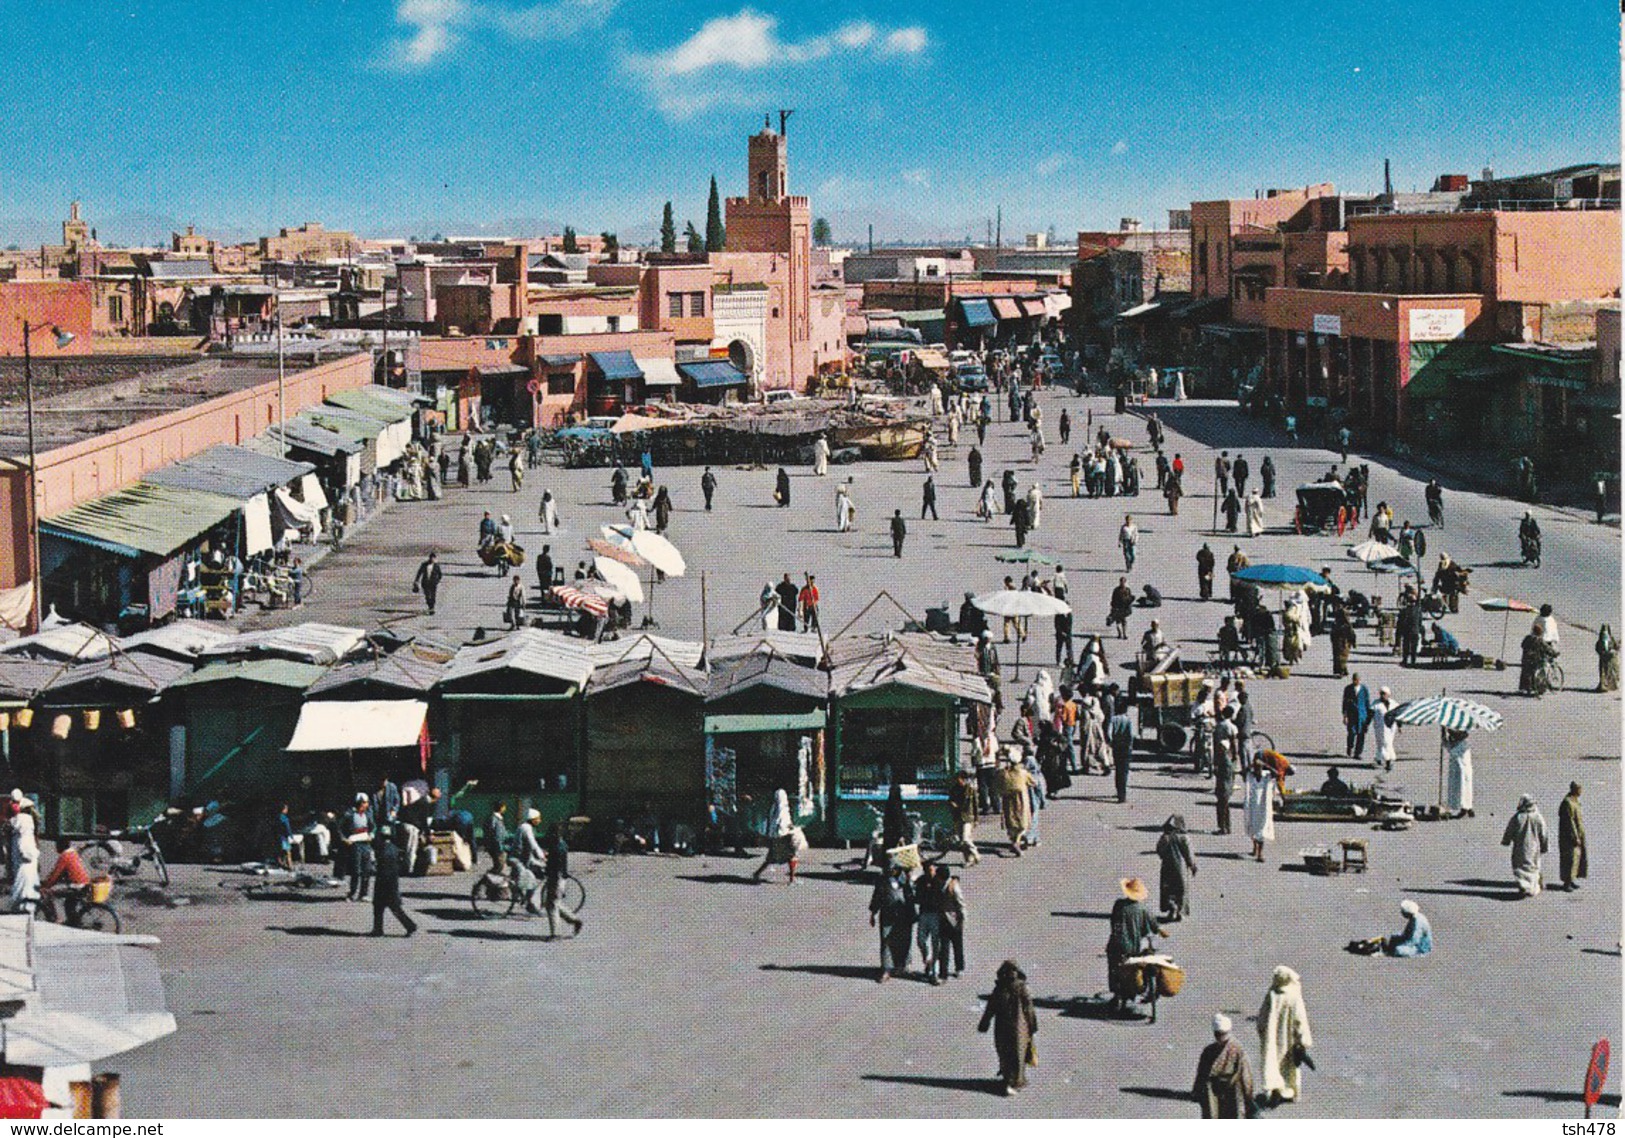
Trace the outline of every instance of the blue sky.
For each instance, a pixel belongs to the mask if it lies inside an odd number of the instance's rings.
[[[239,237],[310,218],[380,236],[569,222],[581,229],[650,232],[666,199],[703,226],[705,185],[714,171],[725,194],[742,191],[745,137],[771,108],[791,106],[791,184],[850,241],[872,220],[879,238],[978,235],[1001,203],[1007,232],[1112,226],[1125,214],[1164,224],[1168,207],[1327,178],[1352,191],[1377,189],[1388,156],[1400,188],[1427,188],[1436,172],[1520,171],[1620,156],[1618,10],[1598,1],[1544,6],[1376,1],[1330,9],[1278,1],[1035,4],[904,0],[667,0],[264,0],[256,5],[157,3],[25,4],[12,0],[0,13],[13,64],[0,73],[7,159],[0,166],[0,241],[51,238],[70,197],[80,197],[104,240],[151,240],[173,222]]]

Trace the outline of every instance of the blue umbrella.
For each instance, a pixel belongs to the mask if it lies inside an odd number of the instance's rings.
[[[1261,564],[1243,568],[1232,575],[1233,580],[1265,587],[1285,589],[1309,586],[1330,587],[1330,581],[1318,573],[1306,568],[1282,564]]]

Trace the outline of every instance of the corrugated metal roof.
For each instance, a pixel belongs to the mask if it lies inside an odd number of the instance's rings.
[[[829,676],[823,671],[774,655],[749,655],[728,660],[713,666],[707,699],[715,700],[757,687],[765,687],[819,701],[828,698]]]
[[[173,280],[198,280],[217,277],[223,275],[216,271],[209,260],[152,260],[147,263],[148,274],[152,279]]]
[[[70,695],[73,690],[93,683],[121,688],[148,697],[157,695],[177,680],[191,673],[191,663],[145,653],[131,655],[122,653],[103,660],[75,665],[65,669],[44,688],[44,695],[60,698]]]
[[[244,500],[276,486],[284,486],[315,469],[311,464],[265,454],[252,449],[230,445],[218,445],[191,457],[156,470],[146,476],[146,481],[159,485],[204,491]]]
[[[463,647],[448,665],[441,679],[442,684],[458,683],[477,676],[508,670],[514,670],[582,686],[593,673],[593,662],[585,642],[545,630],[521,629],[500,638]]]
[[[677,371],[701,388],[742,386],[748,384],[749,380],[747,376],[730,362],[723,360],[706,360],[704,361],[683,361],[676,364]]]
[[[353,454],[363,449],[364,444],[356,438],[321,427],[302,414],[287,421],[287,442],[290,448],[301,449],[324,455]],[[249,441],[246,446],[261,453],[279,454],[279,429],[274,426]]]
[[[754,654],[775,654],[809,666],[816,665],[824,656],[824,646],[816,633],[791,632],[774,629],[750,634],[718,638],[709,648],[708,658],[714,666],[721,661]]]
[[[841,696],[893,686],[903,686],[974,702],[990,703],[992,694],[985,680],[976,669],[974,647],[922,634],[892,634],[882,637],[860,638],[834,641],[828,646],[833,666],[830,683],[831,694]]]
[[[427,397],[415,396],[407,392],[379,385],[369,385],[361,387],[336,391],[328,395],[324,401],[327,405],[345,408],[381,418],[386,422],[396,422],[409,418],[419,406],[428,403]]]
[[[658,654],[639,659],[630,659],[598,669],[593,675],[587,690],[587,698],[634,683],[647,682],[671,688],[702,699],[707,695],[708,679],[706,673],[696,668],[684,667]]]
[[[602,351],[589,353],[589,358],[607,380],[616,380],[641,379],[643,375],[630,351]]]
[[[63,662],[58,660],[43,660],[22,656],[0,656],[0,699],[14,701],[29,701],[65,668]]]
[[[447,670],[447,662],[421,658],[405,647],[390,655],[335,667],[310,688],[308,694],[313,697],[335,693],[360,684],[368,684],[425,694],[438,683]]]
[[[207,648],[233,638],[236,634],[228,627],[195,619],[184,619],[134,634],[121,640],[125,652],[135,651],[153,655],[164,655],[179,659],[193,660]]]
[[[141,553],[168,556],[239,511],[242,500],[204,491],[160,485],[144,481],[70,509],[41,522],[41,533],[69,540],[87,540],[132,556]]]
[[[79,623],[70,623],[47,628],[35,634],[10,641],[0,647],[0,653],[44,659],[88,661],[106,658],[119,646],[117,641],[90,625]]]
[[[196,687],[234,680],[302,691],[322,677],[327,670],[326,666],[282,659],[250,659],[246,660],[220,660],[209,663],[199,670],[182,677],[170,685],[170,690]]]
[[[352,440],[367,442],[377,439],[390,424],[370,414],[330,405],[307,409],[303,414],[315,425],[325,430]]]
[[[205,658],[277,657],[329,666],[343,659],[364,642],[365,630],[316,622],[306,622],[282,628],[242,633],[203,649],[199,654]]]
[[[634,636],[619,640],[590,643],[586,649],[596,668],[627,660],[646,659],[658,652],[677,664],[685,667],[698,668],[705,652],[704,645],[698,642],[672,639],[647,633],[639,633]]]

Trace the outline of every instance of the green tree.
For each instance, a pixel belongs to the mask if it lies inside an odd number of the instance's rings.
[[[600,236],[602,243],[604,253],[611,254],[618,252],[618,234],[611,232],[601,232]]]
[[[710,182],[704,249],[710,252],[719,252],[725,249],[726,234],[723,222],[718,187],[714,174]]]
[[[686,228],[685,237],[687,244],[687,252],[692,253],[701,253],[706,251],[706,241],[702,234],[698,231],[693,222],[689,221]]]
[[[576,233],[572,226],[566,226],[563,233],[562,244],[563,252],[567,254],[574,254],[580,252]]]
[[[660,247],[662,253],[675,253],[677,238],[672,203],[668,200],[664,206],[660,232]]]
[[[830,246],[833,242],[831,226],[827,219],[821,217],[814,220],[812,231],[812,240],[815,245],[822,246]]]

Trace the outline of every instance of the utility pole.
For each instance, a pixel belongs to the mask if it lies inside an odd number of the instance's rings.
[[[288,450],[286,431],[285,400],[285,363],[283,329],[283,316],[280,306],[280,294],[277,295],[276,326],[279,438],[279,454],[285,457]]]
[[[34,417],[34,394],[31,365],[31,327],[29,321],[23,321],[23,335],[25,370],[25,393],[29,466],[29,490],[31,581],[31,616],[30,633],[38,633],[41,627],[41,577],[38,496],[37,457]]]
[[[997,258],[1002,249],[1002,205],[997,207],[996,216],[995,243],[995,269],[997,266]]]

